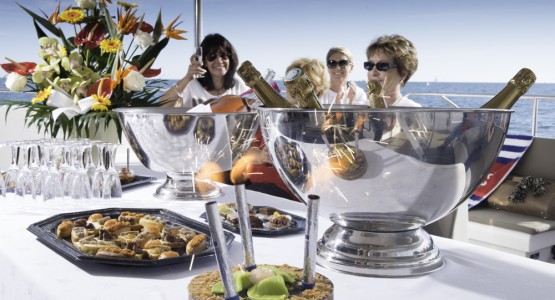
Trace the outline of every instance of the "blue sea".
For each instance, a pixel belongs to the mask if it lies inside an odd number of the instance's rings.
[[[539,137],[544,137],[555,138],[555,114],[551,113],[555,110],[555,84],[549,83],[536,83],[530,89],[513,107],[514,112],[511,118],[509,133],[516,134],[532,134],[533,97],[538,99],[538,107],[537,124],[535,135]],[[490,95],[489,97],[449,97],[450,100],[460,107],[467,108],[477,108],[490,99],[491,95],[494,95],[501,91],[506,85],[506,83],[471,83],[441,82],[409,82],[402,91],[404,95],[416,93],[466,94],[471,95]],[[34,95],[22,93],[13,93],[5,92],[5,79],[0,77],[0,105],[5,99],[16,100],[30,100]],[[437,96],[423,96],[409,95],[409,97],[427,107],[450,107]],[[365,90],[366,81],[357,81],[356,84]],[[168,80],[168,87],[176,81],[174,80]],[[283,84],[278,82],[283,91]]]

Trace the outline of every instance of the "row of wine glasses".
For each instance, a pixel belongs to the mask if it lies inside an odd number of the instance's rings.
[[[114,162],[117,144],[81,139],[70,140],[52,139],[43,139],[41,140],[19,141],[7,142],[0,145],[4,147],[9,147],[11,152],[11,163],[0,181],[1,195],[7,198],[14,198],[47,200],[64,198],[71,199],[108,199],[122,196],[122,189],[119,174],[115,167]],[[94,163],[93,150],[97,152],[97,164]]]

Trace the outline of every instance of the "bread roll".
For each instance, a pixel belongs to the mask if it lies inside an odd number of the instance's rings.
[[[186,254],[188,255],[197,254],[202,252],[207,249],[208,245],[207,237],[203,234],[198,234],[190,240],[187,244],[186,249]]]

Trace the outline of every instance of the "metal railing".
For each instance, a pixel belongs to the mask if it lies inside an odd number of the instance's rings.
[[[452,98],[471,98],[484,99],[484,102],[496,96],[492,94],[467,94],[445,93],[409,93],[405,95],[410,98],[413,97],[434,97],[438,98],[452,107],[459,108],[455,101],[452,100]],[[538,103],[540,100],[551,101],[555,101],[555,96],[533,95],[522,95],[518,101],[532,101],[531,120],[531,135],[536,137],[537,129],[538,110],[539,108]]]

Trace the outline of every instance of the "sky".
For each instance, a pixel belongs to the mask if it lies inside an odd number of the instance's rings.
[[[555,83],[555,0],[405,0],[385,1],[363,0],[202,0],[202,34],[219,33],[229,39],[238,52],[240,61],[250,60],[257,69],[263,73],[268,69],[276,70],[278,80],[282,78],[287,66],[297,58],[306,57],[324,60],[328,49],[335,46],[345,46],[353,53],[355,64],[349,80],[366,80],[366,70],[361,66],[366,59],[365,48],[378,37],[387,34],[401,34],[413,42],[418,52],[419,66],[411,81],[420,82],[506,82],[525,66],[536,73],[538,83]],[[139,4],[139,13],[145,13],[145,20],[153,24],[160,9],[165,26],[180,14],[183,22],[178,28],[189,31],[183,35],[189,40],[184,41],[172,40],[156,61],[153,67],[163,69],[160,78],[179,79],[186,73],[190,56],[194,50],[194,0],[137,0],[126,2]],[[10,0],[0,0],[0,58],[8,57],[17,61],[39,61],[37,40],[31,17]],[[50,16],[58,2],[53,0],[17,0],[20,4],[38,13],[43,11]],[[74,0],[62,0],[62,8],[75,4]],[[70,26],[64,25],[63,31],[69,32]],[[6,75],[0,70],[0,76]]]

